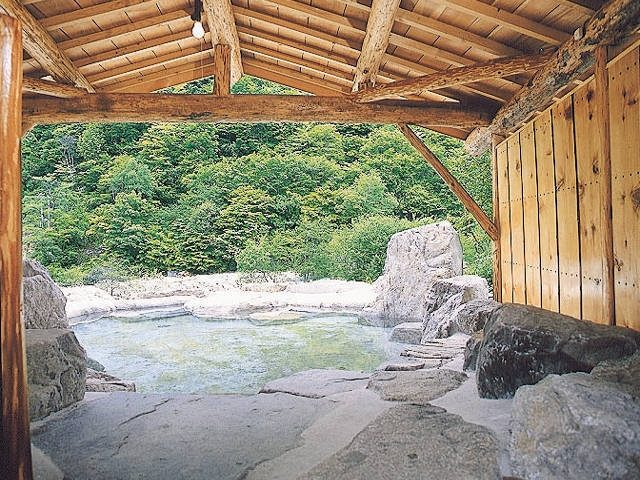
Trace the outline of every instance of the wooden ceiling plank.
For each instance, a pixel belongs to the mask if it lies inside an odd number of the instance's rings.
[[[491,124],[485,128],[474,130],[467,139],[466,148],[471,154],[481,154],[489,148],[492,134],[503,135],[522,124],[535,112],[542,111],[552,102],[557,92],[574,79],[579,79],[590,72],[595,63],[595,51],[598,45],[608,45],[623,37],[635,28],[640,14],[640,2],[636,0],[611,0],[585,24],[583,36],[578,39],[572,38],[562,45],[547,63],[533,77],[530,84],[522,89],[505,105],[499,110]]]
[[[207,20],[211,34],[211,40],[213,48],[217,44],[223,44],[228,45],[231,51],[231,82],[232,84],[239,80],[243,73],[242,61],[238,36],[232,6],[230,0],[203,0],[203,4]]]
[[[253,37],[269,41],[273,43],[280,44],[323,59],[327,59],[340,64],[350,67],[355,67],[357,60],[357,56],[349,57],[319,48],[280,36],[274,35],[254,28],[250,28],[242,26],[237,27],[239,33]],[[348,68],[348,72],[353,72],[355,68]]]
[[[352,90],[357,91],[368,86],[373,86],[384,55],[389,45],[391,30],[393,26],[396,12],[400,4],[400,0],[373,0],[367,24],[365,36],[356,68]]]
[[[390,84],[380,85],[357,92],[353,96],[357,101],[368,102],[412,94],[416,94],[425,90],[430,90],[436,88],[442,88],[512,75],[538,69],[544,65],[551,57],[551,52],[542,54],[523,55],[498,59],[469,66],[446,70],[429,75],[398,81]]]
[[[50,30],[61,28],[68,25],[85,20],[93,20],[102,16],[120,12],[130,7],[142,4],[149,4],[154,3],[158,0],[113,0],[107,2],[83,8],[77,8],[68,12],[41,19],[40,22],[45,29]]]
[[[134,32],[141,32],[145,29],[169,23],[189,16],[190,14],[182,9],[178,9],[167,13],[146,18],[141,20],[83,36],[60,42],[58,45],[62,50],[66,50],[78,47],[89,45],[89,44],[106,40],[111,40],[124,35]]]
[[[341,81],[345,81],[350,85],[352,81],[352,75],[346,73],[330,67],[302,58],[287,54],[282,52],[257,45],[253,43],[241,41],[241,49],[244,51],[248,51],[264,55],[273,58],[282,60],[300,67],[305,67],[316,71],[321,75],[330,75],[337,78]]]
[[[16,0],[0,0],[0,5],[9,15],[21,20],[23,32],[23,47],[56,81],[73,84],[83,88],[90,92],[95,92],[91,84],[66,55],[49,34],[22,4]]]
[[[525,35],[553,45],[559,45],[568,40],[572,35],[543,24],[494,6],[484,3],[479,0],[434,0],[437,2],[452,9],[466,13],[470,15],[494,22],[502,27],[508,28],[517,32]]]
[[[279,18],[251,10],[242,7],[234,6],[234,10],[237,15],[244,16],[250,19],[254,19],[292,31],[306,35],[338,45],[359,56],[358,45],[347,39]],[[481,83],[474,89],[477,94],[503,103],[510,98],[511,92]],[[424,73],[432,73],[438,69],[430,67],[395,56],[387,55],[384,61],[392,61]],[[426,49],[429,53],[438,52],[436,48],[411,39],[406,39],[398,35],[396,40],[408,48]],[[457,56],[453,54],[449,54],[457,65],[473,64],[472,60]],[[313,13],[321,18],[321,10],[315,7],[306,6],[304,12],[309,14]],[[391,34],[392,40],[395,34]],[[425,67],[431,70],[425,71]],[[514,84],[519,88],[520,84]]]
[[[74,60],[74,63],[80,68],[103,62],[115,60],[134,53],[139,53],[156,47],[170,44],[191,37],[190,29],[159,37],[127,46],[106,51],[92,56]]]
[[[377,123],[381,124],[398,123],[424,124],[431,126],[449,126],[465,128],[486,124],[490,117],[488,112],[443,103],[435,104],[424,102],[358,103],[346,97],[328,97],[301,95],[232,95],[228,96],[147,94],[104,94],[100,93],[71,98],[55,98],[47,97],[25,98],[23,104],[24,120],[36,124],[47,124],[65,122],[155,122],[319,122],[360,123]]]
[[[98,92],[118,92],[126,88],[139,86],[145,83],[167,76],[175,75],[185,71],[200,69],[203,74],[199,78],[203,78],[213,74],[212,63],[205,63],[202,61],[195,61],[192,59],[187,59],[187,61],[168,68],[164,68],[158,71],[144,75],[140,75],[117,82],[109,84],[100,88]],[[200,53],[204,54],[211,55],[211,50],[207,48]],[[211,71],[207,76],[204,72],[207,67],[212,67],[206,71]],[[136,92],[141,92],[144,90],[133,90]],[[153,65],[157,67],[162,65]]]
[[[208,48],[203,50],[200,46],[183,50],[179,50],[157,57],[154,56],[143,61],[127,64],[117,68],[106,70],[88,77],[92,83],[98,85],[102,82],[123,76],[131,73],[138,72],[147,68],[155,67],[159,65],[163,65],[174,60],[185,60],[208,50]]]
[[[292,71],[287,72],[287,69],[268,63],[259,61],[254,59],[244,58],[245,72],[250,75],[287,86],[308,93],[319,96],[331,96],[342,95],[346,92],[338,86],[334,87],[332,83],[326,82],[318,83],[309,81],[305,78],[299,77]]]

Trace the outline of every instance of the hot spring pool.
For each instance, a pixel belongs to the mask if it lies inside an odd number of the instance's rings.
[[[333,368],[370,371],[399,353],[401,345],[389,341],[391,329],[360,325],[356,317],[344,315],[308,317],[295,322],[254,322],[247,320],[206,320],[191,316],[145,320],[137,318],[106,318],[72,327],[78,339],[87,351],[87,355],[103,364],[108,372],[120,378],[134,381],[139,392],[222,393],[256,394],[267,381],[312,368]]]

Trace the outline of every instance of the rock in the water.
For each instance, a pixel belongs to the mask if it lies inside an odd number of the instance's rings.
[[[591,371],[591,375],[595,378],[615,383],[617,387],[631,394],[640,399],[640,351],[633,355],[617,360],[608,360],[600,363]]]
[[[78,401],[84,397],[86,373],[86,353],[80,345],[72,331],[60,329],[28,329],[26,333],[26,345],[30,416],[32,420],[38,419]]]
[[[26,329],[37,328],[41,329],[58,328],[68,328],[68,322],[65,310],[66,302],[65,296],[44,267],[34,260],[27,259],[23,260],[23,313]]]
[[[534,386],[524,386],[516,391],[512,412],[510,450],[514,475],[531,480],[606,479],[632,480],[640,477],[640,400],[619,389],[614,383],[601,380],[583,372],[558,376],[552,374]]]
[[[456,323],[458,312],[464,304],[473,300],[488,300],[489,294],[489,288],[486,280],[482,277],[471,275],[463,275],[435,282],[429,291],[427,305],[427,314],[423,320],[423,340],[428,340],[436,338],[446,338],[457,332]]]
[[[459,387],[467,379],[467,375],[461,372],[445,369],[434,369],[432,370],[400,371],[394,372],[382,371],[374,373],[367,387],[379,393],[383,400],[410,402],[416,404],[425,404],[434,399],[440,397],[446,393]]]
[[[475,370],[480,349],[483,338],[484,337],[483,332],[477,332],[472,334],[468,340],[465,347],[463,369],[466,370]]]
[[[428,312],[427,295],[432,285],[438,280],[462,274],[462,249],[458,235],[450,223],[444,221],[437,223],[423,226],[400,232],[392,236],[388,244],[384,272],[374,285],[378,295],[374,304],[363,314],[371,324],[383,326],[393,326],[403,322],[422,321]]]
[[[510,398],[520,386],[536,383],[549,374],[559,374],[575,372],[589,372],[601,361],[620,358],[633,354],[640,346],[640,333],[629,329],[600,325],[529,306],[506,304],[495,310],[484,329],[484,336],[477,362],[477,374],[478,392],[482,398]]]
[[[383,413],[366,428],[356,436],[350,445],[318,465],[302,478],[310,480],[361,480],[384,479],[411,480],[427,479],[450,480],[496,480],[501,478],[497,460],[498,450],[494,437],[490,431],[481,426],[463,421],[461,417],[447,413],[439,407],[415,405],[398,405]]]
[[[402,343],[413,344],[420,344],[422,336],[422,322],[406,322],[397,325],[392,329],[391,340]]]
[[[457,311],[453,320],[453,326],[455,331],[469,335],[482,331],[486,323],[489,319],[494,310],[498,308],[501,304],[491,299],[476,299],[463,304]]]
[[[86,392],[104,392],[127,391],[135,392],[136,388],[134,383],[129,381],[123,380],[104,372],[98,371],[89,368],[87,369],[86,388]]]
[[[105,372],[106,368],[99,362],[89,357],[87,357],[87,368],[99,372]]]
[[[357,372],[341,370],[323,369],[314,369],[297,373],[291,376],[274,380],[268,383],[261,389],[259,393],[286,393],[298,396],[312,398],[319,398],[360,388],[365,388],[370,375],[362,372]]]

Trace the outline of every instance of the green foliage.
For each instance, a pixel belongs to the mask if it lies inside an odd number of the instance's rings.
[[[344,227],[333,234],[326,248],[330,255],[330,271],[332,277],[371,282],[380,276],[383,271],[387,244],[391,236],[395,233],[417,225],[407,220],[393,217],[374,216],[361,219],[352,226]]]
[[[467,272],[491,276],[491,242],[425,161],[394,126],[313,124],[157,124],[68,124],[35,127],[23,140],[24,250],[45,264],[59,281],[66,284],[112,282],[120,278],[173,271],[204,273],[238,270],[256,272],[296,271],[308,278],[335,277],[372,281],[383,269],[386,244],[391,234],[414,225],[449,218],[461,234]],[[457,140],[419,128],[415,131],[488,213],[491,207],[490,158],[468,158]],[[233,86],[234,94],[302,94],[292,89],[247,76]],[[173,93],[210,94],[210,78],[166,90]]]

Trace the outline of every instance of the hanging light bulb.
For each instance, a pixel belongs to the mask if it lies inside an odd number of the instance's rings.
[[[191,18],[194,22],[192,29],[192,34],[196,39],[201,39],[205,36],[205,31],[201,20],[202,4],[202,0],[195,0],[194,5],[194,11]]]
[[[194,21],[194,23],[192,29],[192,36],[198,39],[202,39],[205,35],[205,31],[203,25],[201,21]]]

